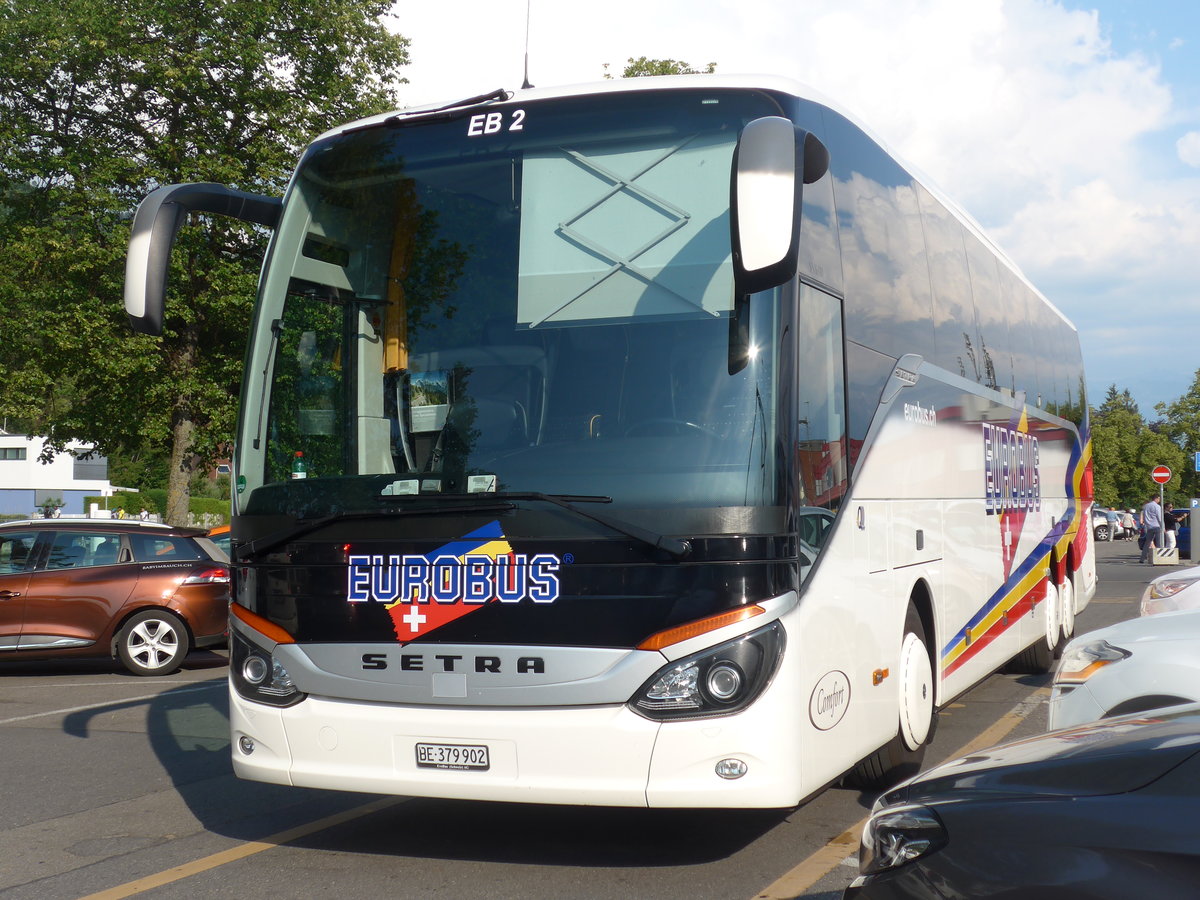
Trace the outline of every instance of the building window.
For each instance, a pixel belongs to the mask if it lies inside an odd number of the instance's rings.
[[[27,457],[27,448],[23,447],[9,447],[7,448],[0,448],[0,460],[25,460]]]
[[[81,458],[77,456],[74,462],[73,478],[77,481],[84,480],[105,480],[108,476],[108,461],[106,457],[91,454],[87,454]]]

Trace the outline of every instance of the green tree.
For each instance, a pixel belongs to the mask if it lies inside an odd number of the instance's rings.
[[[1096,501],[1102,506],[1139,507],[1156,490],[1149,473],[1156,465],[1166,465],[1172,469],[1173,479],[1167,487],[1168,496],[1179,496],[1186,459],[1184,452],[1172,438],[1163,423],[1146,424],[1128,390],[1119,391],[1112,384],[1101,407],[1092,411],[1091,420]]]
[[[1146,428],[1137,406],[1128,390],[1121,392],[1112,384],[1102,405],[1091,413],[1094,484],[1096,502],[1107,507],[1134,505],[1140,496],[1140,484],[1136,470],[1140,434]]]
[[[129,221],[138,201],[157,185],[213,180],[256,192],[281,193],[298,152],[310,139],[335,123],[394,107],[400,68],[407,63],[407,40],[383,27],[388,0],[332,0],[318,5],[281,0],[0,0],[0,237],[7,251],[0,282],[0,413],[21,419],[59,446],[72,437],[94,441],[108,455],[170,455],[167,520],[186,518],[189,480],[209,460],[229,451],[251,302],[265,238],[259,229],[219,219],[184,227],[175,253],[162,339],[134,336],[120,309]]]
[[[1200,448],[1200,370],[1196,371],[1192,385],[1185,394],[1172,403],[1157,403],[1155,409],[1163,417],[1162,430],[1184,454],[1183,465],[1175,473],[1179,480],[1180,496],[1176,498],[1181,502],[1186,498],[1200,497],[1200,475],[1195,470],[1195,466],[1191,464]],[[1176,484],[1174,477],[1171,484]]]
[[[643,56],[636,59],[629,58],[621,76],[625,78],[647,76],[693,74],[714,74],[717,63],[711,62],[702,70],[694,69],[686,62],[669,59],[650,59]],[[604,77],[613,78],[606,71]]]

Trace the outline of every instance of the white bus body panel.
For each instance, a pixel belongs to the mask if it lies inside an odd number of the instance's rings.
[[[394,706],[310,697],[294,707],[278,709],[245,700],[230,689],[233,767],[238,777],[286,785],[437,798],[582,805],[721,808],[793,806],[837,775],[803,773],[801,741],[812,729],[802,712],[808,704],[808,695],[799,693],[803,675],[796,629],[799,613],[795,607],[781,619],[796,649],[785,653],[776,677],[755,703],[737,715],[685,721],[652,722],[622,706],[506,709]],[[488,771],[464,771],[418,768],[415,761],[416,743],[487,744],[492,762]],[[718,761],[738,758],[748,765],[747,775],[730,781],[714,774]],[[247,756],[238,746],[244,736],[254,741],[254,751]],[[833,753],[828,770],[839,768]]]

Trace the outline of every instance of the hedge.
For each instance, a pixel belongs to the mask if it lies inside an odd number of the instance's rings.
[[[110,497],[89,496],[84,498],[85,510],[89,510],[94,502],[101,509],[116,510],[123,507],[128,517],[136,517],[141,509],[145,508],[150,514],[161,518],[166,508],[166,489],[149,489],[139,492],[116,492]],[[210,528],[230,522],[230,502],[226,500],[192,497],[189,501],[189,520],[187,524],[196,527]]]

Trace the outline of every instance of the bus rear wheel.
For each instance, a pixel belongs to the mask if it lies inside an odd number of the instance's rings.
[[[926,748],[932,740],[937,726],[934,676],[928,641],[922,621],[914,605],[910,604],[907,612],[898,665],[899,689],[899,722],[896,736],[884,746],[859,763],[844,779],[849,786],[877,791],[918,773]]]
[[[1074,636],[1075,628],[1075,604],[1074,575],[1067,574],[1059,588],[1061,637],[1054,653],[1056,658],[1061,656],[1062,651]]]
[[[1070,576],[1065,576],[1063,585],[1057,584],[1054,579],[1054,566],[1047,582],[1047,593],[1044,601],[1044,636],[1018,654],[1013,661],[1011,668],[1018,672],[1030,674],[1045,674],[1050,672],[1068,637],[1067,629],[1074,632],[1074,594]],[[1070,612],[1066,612],[1069,604]]]

